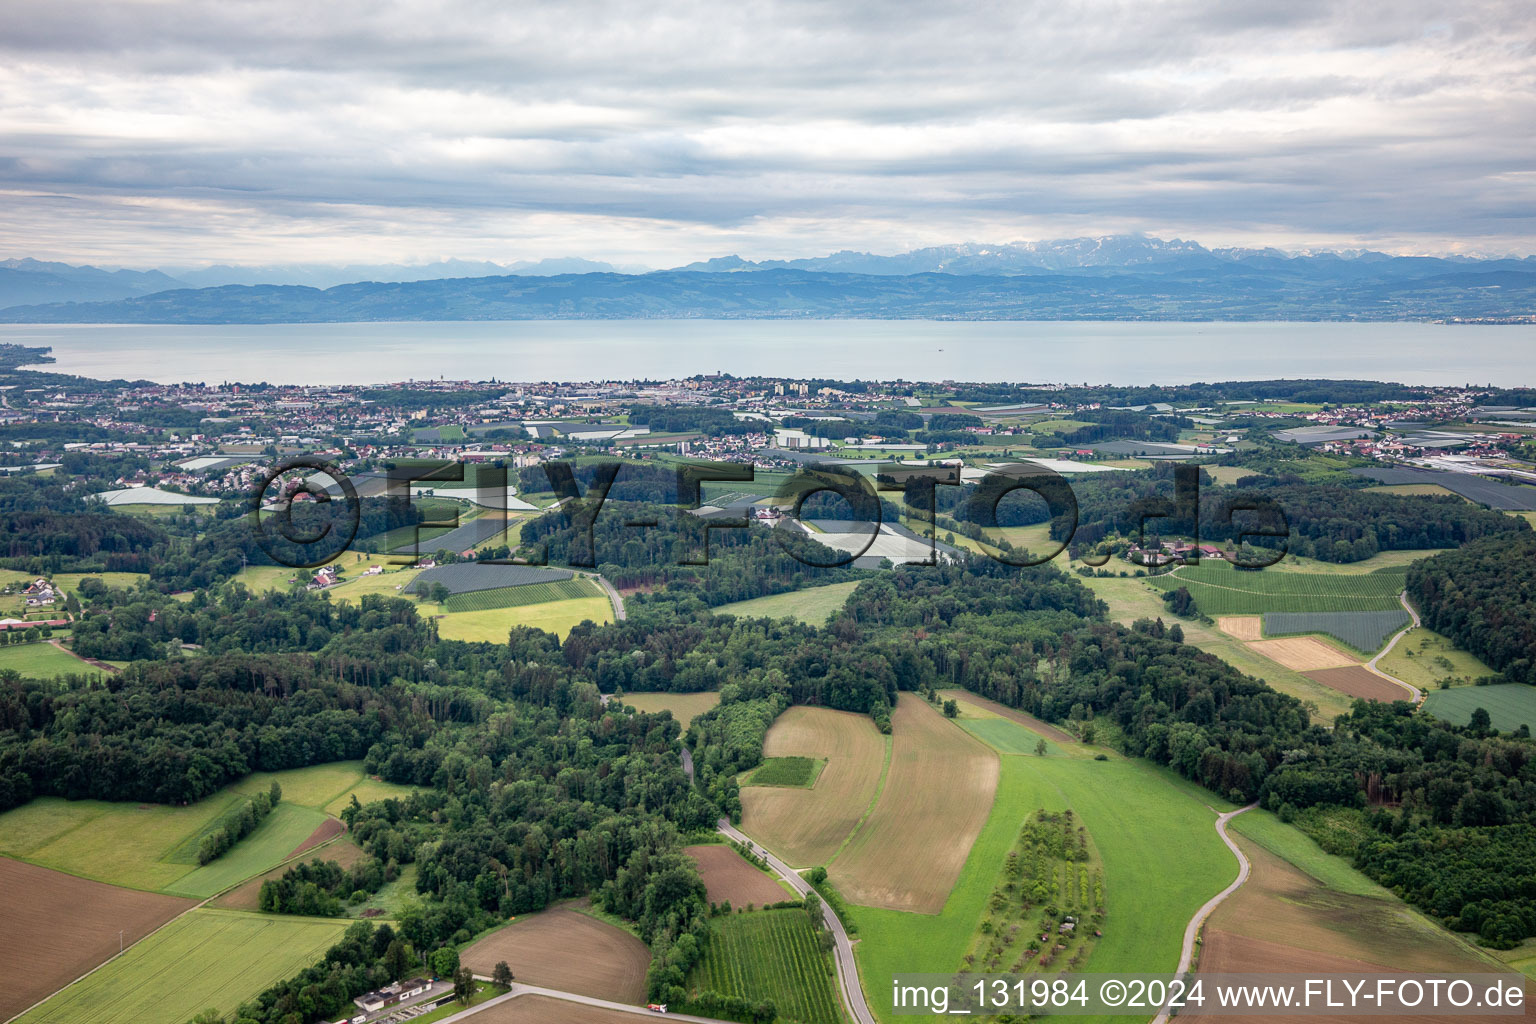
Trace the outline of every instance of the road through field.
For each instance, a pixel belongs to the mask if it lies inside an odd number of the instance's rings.
[[[1257,806],[1256,802],[1244,807],[1218,815],[1215,825],[1218,835],[1238,860],[1240,866],[1238,875],[1234,881],[1204,904],[1189,921],[1185,931],[1179,964],[1175,971],[1175,976],[1182,976],[1188,973],[1193,956],[1194,943],[1205,920],[1221,903],[1242,886],[1249,876],[1251,866],[1247,857],[1227,833],[1226,826],[1231,819]],[[1166,1005],[1154,1019],[1152,1024],[1166,1024],[1169,1018],[1169,1011]]]
[[[1407,632],[1421,624],[1420,616],[1407,600],[1405,590],[1398,595],[1399,602],[1412,618],[1410,624],[1394,634],[1382,650],[1375,655],[1365,666],[1372,673],[1405,688],[1411,692],[1414,704],[1421,704],[1425,698],[1424,692],[1403,680],[1391,675],[1378,667],[1378,662],[1393,650],[1396,644]]]
[[[603,575],[594,573],[588,577],[597,583],[605,592],[609,599],[614,611],[616,621],[623,621],[627,619],[627,612],[621,595]]]
[[[850,940],[841,921],[828,904],[823,901],[823,917],[835,940],[833,951],[837,964],[839,981],[845,1005],[856,1024],[876,1024],[863,994]],[[781,878],[803,896],[811,892],[812,888],[798,873],[729,824],[725,818],[718,822],[718,831],[737,842],[751,846]]]

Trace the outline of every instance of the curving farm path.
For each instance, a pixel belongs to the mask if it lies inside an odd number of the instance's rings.
[[[1374,674],[1406,689],[1411,693],[1413,702],[1417,705],[1424,701],[1426,694],[1416,687],[1386,672],[1378,667],[1378,662],[1392,650],[1400,639],[1413,629],[1421,625],[1420,616],[1407,600],[1405,590],[1398,595],[1399,602],[1412,618],[1410,624],[1397,632],[1389,641],[1364,667]]]
[[[541,996],[575,1004],[655,1018],[661,1016],[644,1006],[616,1002],[514,982],[511,988],[507,993],[487,1000],[481,1004],[440,1019],[439,1024],[463,1021],[484,1010],[523,996]],[[722,1024],[717,1019],[693,1015],[669,1012],[662,1020],[684,1021],[693,1024]],[[491,981],[489,977],[475,975],[480,981]]]
[[[1189,973],[1194,951],[1194,943],[1206,919],[1218,906],[1245,883],[1249,875],[1251,866],[1249,861],[1227,832],[1226,825],[1232,818],[1258,806],[1256,802],[1246,806],[1218,815],[1215,825],[1218,835],[1238,860],[1240,866],[1237,878],[1198,909],[1186,926],[1180,960],[1174,975],[1181,976]],[[1153,1020],[1152,1024],[1166,1024],[1169,1018],[1169,1011],[1166,1005]]]

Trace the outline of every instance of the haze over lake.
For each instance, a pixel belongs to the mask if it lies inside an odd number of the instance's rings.
[[[1420,323],[1253,322],[1231,323],[858,320],[566,320],[532,321],[175,326],[53,325],[0,327],[0,342],[52,347],[56,364],[35,367],[103,379],[301,384],[377,383],[432,378],[523,381],[665,378],[720,371],[736,375],[1114,384],[1119,385],[1278,378],[1380,379],[1410,384],[1536,386],[1536,326],[1445,325]]]

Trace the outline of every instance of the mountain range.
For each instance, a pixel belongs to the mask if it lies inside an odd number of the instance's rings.
[[[947,245],[887,256],[848,251],[807,259],[751,261],[733,255],[648,273],[575,258],[508,264],[450,261],[414,266],[204,268],[196,270],[111,271],[24,259],[0,262],[0,323],[256,323],[407,320],[681,317],[828,317],[1002,319],[1364,319],[1521,318],[1536,314],[1536,257],[1395,256],[1370,251],[1287,253],[1274,249],[1209,249],[1194,242],[1128,235],[1031,243]]]

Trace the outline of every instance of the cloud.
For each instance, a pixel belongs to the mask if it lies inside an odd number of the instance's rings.
[[[1536,250],[1536,31],[1528,3],[1214,2],[1030,4],[820,3],[673,4],[641,11],[621,3],[223,3],[12,1],[0,47],[0,251],[125,265],[524,258],[571,255],[664,265],[727,251],[774,258],[848,247],[890,251],[921,244],[1139,230],[1222,243],[1369,245],[1405,251]]]

